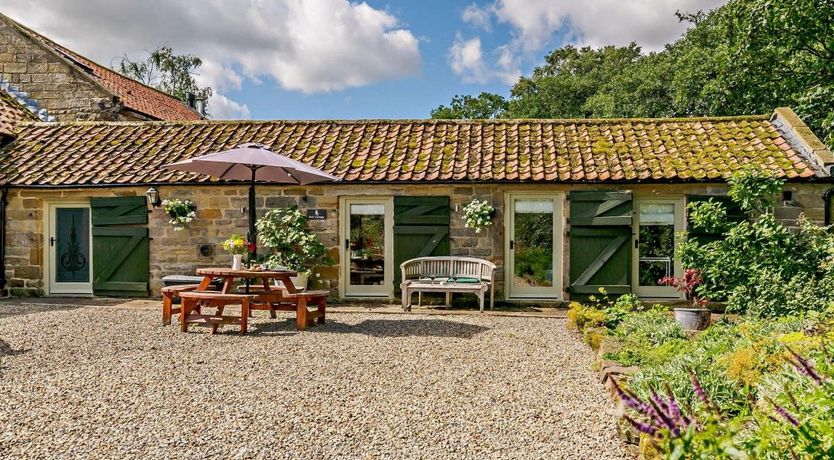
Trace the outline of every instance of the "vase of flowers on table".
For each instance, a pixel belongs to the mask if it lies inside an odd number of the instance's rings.
[[[240,270],[242,267],[242,263],[243,255],[252,250],[253,244],[249,242],[242,236],[238,234],[234,234],[223,242],[223,246],[224,250],[233,255],[232,264],[232,270]]]

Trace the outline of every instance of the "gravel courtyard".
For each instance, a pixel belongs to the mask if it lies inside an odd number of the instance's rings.
[[[567,332],[563,319],[480,316],[436,316],[329,313],[328,324],[298,334],[287,315],[271,321],[260,311],[249,336],[241,337],[228,326],[225,333],[210,337],[202,327],[182,335],[175,326],[161,327],[156,310],[93,306],[74,307],[0,304],[0,336],[14,352],[0,357],[0,452],[3,458],[502,458],[609,459],[630,458],[614,433],[614,408],[590,368],[590,354],[577,337]]]

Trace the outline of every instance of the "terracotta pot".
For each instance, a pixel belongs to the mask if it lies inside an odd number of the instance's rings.
[[[711,313],[709,309],[703,308],[674,308],[674,314],[675,318],[682,326],[685,330],[704,330],[709,326]]]

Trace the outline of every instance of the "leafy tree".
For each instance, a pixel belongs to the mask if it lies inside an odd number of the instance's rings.
[[[507,109],[507,102],[502,96],[492,93],[482,92],[476,97],[468,95],[460,95],[454,96],[449,106],[442,105],[432,110],[431,117],[435,119],[486,119],[499,118],[503,116]]]
[[[145,59],[137,60],[130,60],[126,55],[121,58],[116,70],[122,74],[167,93],[185,102],[189,93],[194,94],[197,99],[204,102],[201,109],[202,115],[207,116],[207,100],[213,93],[212,87],[200,87],[195,80],[196,71],[202,65],[202,61],[199,57],[185,54],[181,55],[174,54],[173,49],[168,46],[163,46],[149,53]]]
[[[507,108],[501,116],[543,118],[714,116],[772,112],[778,106],[792,106],[814,132],[834,148],[834,0],[732,0],[725,5],[709,12],[677,13],[678,20],[691,23],[692,27],[678,40],[659,52],[646,54],[635,44],[623,47],[607,46],[597,49],[566,46],[547,54],[544,64],[534,69],[531,76],[524,76],[513,86]],[[465,100],[466,96],[456,96],[456,100]]]

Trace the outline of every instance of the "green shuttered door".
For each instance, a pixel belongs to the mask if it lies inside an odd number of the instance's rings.
[[[578,298],[599,293],[599,288],[603,288],[610,294],[618,295],[631,292],[631,260],[632,214],[633,206],[631,192],[589,192],[583,191],[570,193],[570,292]]]
[[[399,291],[401,273],[399,268],[401,263],[412,258],[427,256],[448,256],[450,252],[449,234],[450,214],[450,201],[448,196],[399,196],[394,198],[394,256],[395,290]]]
[[[148,295],[149,267],[149,246],[146,203],[144,196],[137,197],[97,198],[91,199],[93,247],[93,290],[95,295],[110,296],[143,297]]]

